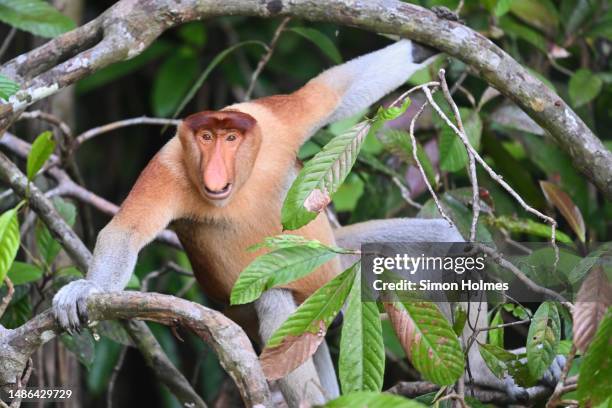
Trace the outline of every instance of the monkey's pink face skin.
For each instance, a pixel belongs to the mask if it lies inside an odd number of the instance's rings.
[[[197,142],[202,154],[201,167],[203,190],[204,195],[211,200],[223,200],[229,197],[232,191],[235,179],[235,170],[236,154],[244,139],[244,135],[236,129],[218,129],[203,129],[195,133]]]
[[[203,197],[208,201],[217,206],[222,206],[226,204],[231,196],[247,178],[254,159],[253,151],[257,150],[254,144],[253,136],[249,133],[256,123],[255,119],[246,113],[235,111],[205,111],[188,116],[184,122],[189,130],[188,139],[186,145],[197,153],[191,166],[195,167],[192,172],[194,178]]]

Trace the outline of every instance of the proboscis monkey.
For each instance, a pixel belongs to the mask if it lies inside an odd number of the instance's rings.
[[[245,248],[282,232],[280,219],[281,207],[287,191],[298,172],[296,157],[299,147],[322,126],[361,111],[406,81],[432,53],[405,40],[327,70],[292,94],[273,96],[233,105],[219,111],[205,111],[188,116],[179,125],[177,133],[147,165],[116,215],[98,236],[91,265],[85,279],[74,281],[62,288],[53,299],[54,314],[63,328],[72,329],[87,321],[86,298],[95,292],[121,291],[130,279],[139,251],[167,226],[175,230],[188,255],[198,282],[208,296],[222,302],[228,300],[233,285],[240,273],[256,256]],[[340,261],[336,259],[325,264],[309,275],[284,287],[267,291],[255,304],[261,337],[264,342],[295,309],[296,305],[341,271]],[[336,377],[327,347],[323,344],[313,357],[281,381],[281,388],[289,406],[298,406],[300,402],[321,403],[339,394]],[[414,228],[411,220],[405,220],[394,230],[408,241],[455,241],[461,236],[445,222],[417,220]],[[329,244],[335,244],[334,232],[323,211],[316,219],[294,233]],[[343,240],[378,239],[367,232],[361,233],[358,226],[352,226],[350,235]]]

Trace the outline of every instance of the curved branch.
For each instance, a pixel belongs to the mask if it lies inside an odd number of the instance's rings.
[[[258,405],[271,406],[269,389],[257,356],[247,336],[239,326],[221,313],[192,302],[164,294],[133,292],[119,292],[92,295],[88,302],[89,317],[93,321],[131,319],[149,320],[171,326],[182,326],[190,330],[205,341],[215,351],[223,367],[236,383],[246,406],[250,407]],[[20,373],[31,354],[43,344],[53,338],[60,330],[49,310],[40,314],[17,329],[5,331],[0,338],[0,372],[14,379],[16,373]],[[168,381],[177,381],[171,377]]]
[[[495,88],[514,101],[530,116],[553,136],[557,142],[572,158],[574,165],[590,179],[607,197],[612,199],[612,155],[580,118],[561,98],[490,40],[458,22],[446,20],[423,8],[395,0],[276,0],[248,1],[233,0],[221,2],[210,0],[186,0],[179,2],[170,2],[163,0],[121,0],[91,22],[59,37],[32,51],[15,58],[0,68],[0,72],[20,82],[24,89],[11,97],[8,105],[0,106],[0,128],[5,128],[15,113],[106,66],[138,55],[165,30],[188,21],[227,15],[237,15],[267,17],[288,16],[314,21],[322,21],[358,27],[370,31],[394,34],[413,39],[437,48],[466,63]]]

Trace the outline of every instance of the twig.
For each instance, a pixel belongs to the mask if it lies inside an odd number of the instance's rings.
[[[82,133],[75,138],[73,149],[79,146],[85,142],[101,134],[105,133],[124,127],[139,125],[146,125],[177,126],[182,121],[175,119],[153,118],[142,116],[140,117],[125,119],[113,122],[97,127],[88,130]]]
[[[13,26],[5,38],[0,49],[0,59],[2,58],[10,45],[10,44],[16,33],[16,28],[14,27]]]
[[[117,379],[122,366],[123,366],[124,360],[128,350],[128,346],[123,346],[122,348],[117,362],[113,368],[111,376],[109,380],[107,391],[107,408],[112,408],[113,402],[112,403],[113,397],[114,386]]]
[[[249,101],[254,88],[256,82],[263,69],[266,65],[272,56],[274,52],[275,48],[280,36],[291,19],[291,17],[285,17],[282,21],[277,28],[274,33],[272,39],[268,45],[266,53],[262,56],[256,68],[251,77],[249,85],[243,99],[245,101]]]
[[[14,294],[14,287],[12,281],[7,277],[9,276],[5,276],[4,281],[7,287],[7,293],[4,297],[0,303],[0,318],[2,317],[6,310]]]
[[[465,132],[465,131],[459,110],[450,93],[445,77],[445,69],[440,69],[438,76],[440,81],[442,92],[453,111],[459,132],[457,133],[466,148],[469,164],[469,171],[468,173],[472,187],[472,206],[473,214],[470,232],[470,241],[473,242],[476,240],[477,224],[480,211],[480,207],[479,190],[477,177],[475,160],[473,150]]]
[[[491,178],[499,184],[527,211],[541,218],[551,224],[551,241],[555,249],[556,255],[556,259],[558,262],[558,247],[556,246],[555,233],[557,224],[555,220],[532,207],[527,204],[520,195],[493,170],[471,145],[464,132],[461,132],[450,120],[436,103],[433,99],[430,89],[426,87],[423,90],[429,102],[434,108],[438,114],[447,124],[464,142],[469,152],[473,154],[475,158],[487,172]]]
[[[62,132],[66,139],[66,140],[70,140],[72,134],[72,130],[70,128],[66,123],[56,116],[52,114],[38,110],[24,112],[20,115],[19,120],[26,119],[41,120],[47,122],[56,127]]]
[[[539,285],[534,282],[529,278],[513,264],[504,258],[495,250],[484,245],[479,244],[475,244],[476,248],[480,251],[490,256],[498,264],[505,269],[511,272],[532,291],[543,294],[560,302],[567,306],[571,311],[574,306],[561,295],[554,291]]]
[[[410,191],[409,190],[402,182],[397,176],[392,176],[392,180],[396,185],[399,189],[403,199],[410,205],[415,208],[417,209],[421,209],[422,205],[412,200]]]
[[[416,120],[418,119],[428,104],[426,101],[419,109],[411,120],[409,128],[409,135],[411,139],[412,145],[412,152],[413,158],[433,199],[442,217],[447,220],[452,227],[454,224],[450,218],[445,212],[435,192],[428,179],[424,169],[418,157],[417,150],[418,147],[415,135],[414,134],[414,128]],[[427,87],[422,89],[428,89]]]

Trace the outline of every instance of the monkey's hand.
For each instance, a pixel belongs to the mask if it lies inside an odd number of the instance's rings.
[[[89,296],[95,293],[99,293],[103,291],[100,287],[91,280],[83,279],[73,281],[61,288],[59,292],[54,296],[52,304],[52,310],[54,315],[60,326],[71,334],[75,331],[80,333],[80,328],[82,324],[86,324],[88,320],[87,307],[87,300]]]
[[[566,358],[562,355],[557,355],[548,369],[538,383],[538,385],[543,385],[554,389],[561,376],[564,367],[566,363]],[[533,396],[532,394],[535,388],[525,388],[518,385],[515,382],[509,375],[504,380],[506,392],[514,400],[518,402],[528,402]],[[526,362],[526,359],[521,359],[522,362]],[[525,350],[523,348],[518,350]]]

